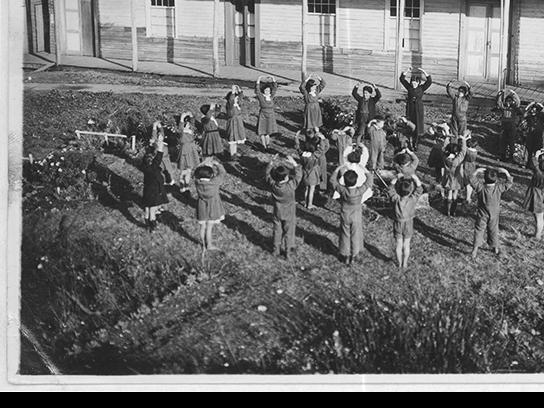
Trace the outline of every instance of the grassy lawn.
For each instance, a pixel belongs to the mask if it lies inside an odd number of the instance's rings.
[[[91,151],[74,140],[74,131],[85,129],[90,118],[97,122],[111,121],[125,133],[142,133],[152,121],[190,109],[197,112],[204,98],[50,92],[25,95],[25,154],[33,153],[48,168],[57,161],[65,171],[50,177],[52,170],[26,170],[23,251],[23,319],[40,337],[43,347],[67,374],[177,374],[452,373],[541,372],[544,368],[544,253],[541,243],[531,240],[533,218],[520,208],[531,174],[510,165],[517,186],[506,195],[500,233],[504,249],[500,258],[485,250],[475,263],[470,258],[475,208],[462,206],[459,218],[451,219],[441,215],[441,203],[434,201],[431,208],[418,211],[411,268],[401,275],[393,261],[392,222],[389,209],[372,204],[365,211],[366,252],[360,263],[348,269],[337,261],[339,205],[331,201],[314,212],[298,207],[297,258],[292,264],[271,255],[271,201],[263,180],[264,169],[271,157],[256,148],[257,103],[248,107],[247,124],[250,140],[239,163],[226,165],[229,175],[221,194],[229,214],[217,231],[217,244],[223,252],[202,258],[198,242],[198,226],[195,220],[195,200],[174,194],[158,231],[151,236],[143,228],[143,211],[139,204],[144,183],[136,158],[115,152]],[[278,153],[293,153],[293,135],[302,119],[302,102],[298,99],[278,98],[278,118],[283,135],[275,137],[274,148]],[[488,112],[475,110],[470,123],[477,135],[483,137],[481,163],[494,166],[498,123]],[[423,179],[431,184],[430,171],[425,167],[431,144],[426,140],[421,155]],[[428,123],[448,117],[445,108],[428,108]],[[400,114],[405,110],[402,104],[384,104],[381,109]],[[352,103],[348,98],[337,101],[346,107]]]

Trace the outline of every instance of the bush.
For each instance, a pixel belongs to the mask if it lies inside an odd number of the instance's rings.
[[[324,100],[321,105],[322,107],[324,127],[328,132],[332,132],[333,130],[342,129],[348,126],[353,126],[355,119],[353,106],[345,101],[345,99],[333,99]]]

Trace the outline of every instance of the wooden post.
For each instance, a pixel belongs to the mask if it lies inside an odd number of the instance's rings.
[[[218,24],[219,26],[218,20],[219,14],[220,0],[214,0],[213,17],[213,46],[212,44],[213,51],[213,77],[216,78],[219,74],[219,45]]]
[[[61,7],[61,0],[54,0],[54,10],[55,32],[55,39],[56,45],[55,54],[56,58],[55,63],[59,67],[62,63],[62,15],[61,15],[64,11]]]
[[[501,58],[500,65],[499,82],[499,86],[502,91],[506,86],[507,73],[506,73],[508,66],[508,53],[510,42],[510,22],[511,4],[511,0],[501,0],[502,11],[501,14],[502,15],[501,22]]]
[[[130,2],[131,28],[132,26],[132,68],[134,72],[138,71],[139,60],[138,53],[139,52],[138,47],[138,40],[137,21],[136,0],[129,0]]]
[[[404,24],[405,20],[404,16],[405,4],[405,0],[397,0],[397,42],[396,47],[395,70],[395,76],[394,80],[395,88],[397,91],[401,89],[401,85],[399,79],[401,75],[402,71],[403,62],[404,42],[404,35],[405,31]]]
[[[302,56],[301,73],[302,81],[306,80],[308,73],[307,65],[308,55],[307,33],[308,7],[308,0],[302,0]]]

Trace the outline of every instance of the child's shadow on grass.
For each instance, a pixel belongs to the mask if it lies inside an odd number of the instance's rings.
[[[426,237],[445,247],[450,248],[454,248],[454,245],[457,244],[471,246],[469,242],[462,240],[456,238],[442,231],[428,225],[423,222],[418,218],[414,218],[414,226],[417,231]]]
[[[168,211],[166,211],[161,214],[159,222],[166,226],[175,233],[179,234],[181,236],[189,241],[190,241],[197,245],[201,245],[199,241],[191,236],[182,228],[181,224],[182,220],[181,220],[176,216]]]

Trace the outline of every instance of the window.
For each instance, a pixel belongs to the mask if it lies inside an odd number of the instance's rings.
[[[424,0],[405,0],[404,21],[405,26],[404,43],[404,49],[414,52],[421,52],[421,18],[423,14],[423,4]],[[396,50],[397,30],[398,5],[400,0],[388,0],[390,3],[390,12],[389,33],[388,50]]]
[[[151,0],[151,5],[154,7],[175,7],[175,0]]]
[[[332,15],[336,14],[336,0],[308,0],[309,13],[314,14],[327,14]]]
[[[147,34],[149,37],[164,38],[174,38],[176,35],[176,0],[148,0],[147,5]]]

